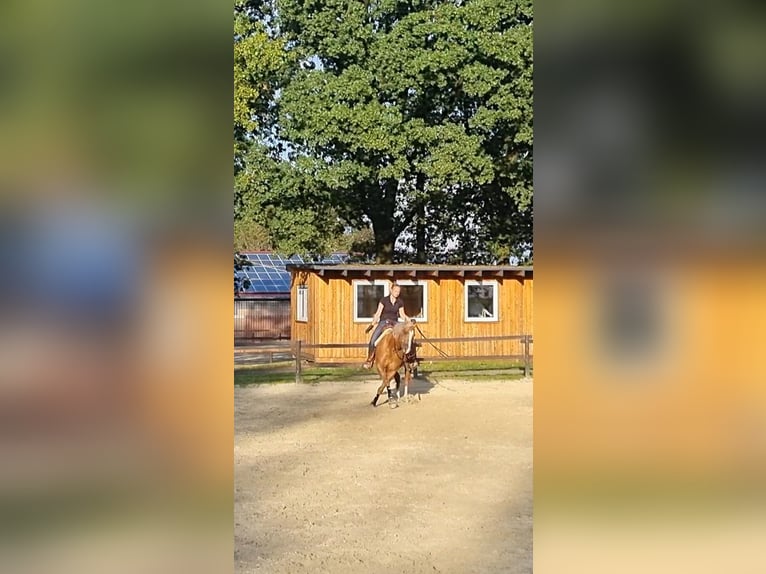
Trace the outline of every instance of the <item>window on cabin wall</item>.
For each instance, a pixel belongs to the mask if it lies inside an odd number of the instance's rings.
[[[408,317],[414,318],[419,322],[427,322],[428,296],[427,284],[423,282],[410,280],[401,280],[396,282],[401,286],[400,297],[404,304],[405,312]]]
[[[669,314],[665,294],[654,274],[650,273],[612,271],[599,281],[599,319],[598,323],[601,348],[608,359],[626,366],[632,365],[651,364],[651,360],[660,358],[662,349],[668,346],[668,323],[666,319]]]
[[[353,285],[354,293],[354,322],[368,322],[372,320],[379,302],[388,292],[389,281],[373,280],[375,281],[354,281]]]
[[[498,311],[498,283],[495,281],[466,281],[464,287],[464,295],[465,321],[470,322],[491,322],[499,320]]]
[[[307,322],[308,320],[308,285],[299,285],[297,289],[296,308],[296,321]]]

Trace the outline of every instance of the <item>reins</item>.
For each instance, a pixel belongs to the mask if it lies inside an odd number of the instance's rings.
[[[415,323],[415,327],[423,339],[423,340],[427,342],[444,358],[448,358],[450,356],[436,346],[431,340],[427,338],[420,328],[421,327]]]

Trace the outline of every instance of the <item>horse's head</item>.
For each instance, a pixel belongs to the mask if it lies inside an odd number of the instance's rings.
[[[392,335],[396,343],[396,347],[401,350],[404,354],[408,354],[412,349],[413,342],[415,334],[415,320],[411,319],[410,321],[402,323],[398,323],[393,329]]]

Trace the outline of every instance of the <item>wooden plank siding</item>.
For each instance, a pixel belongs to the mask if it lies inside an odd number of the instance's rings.
[[[291,273],[291,294],[290,298],[291,304],[291,340],[295,341],[299,340],[307,344],[314,342],[313,327],[312,319],[315,315],[315,310],[312,305],[313,301],[311,295],[313,291],[312,286],[314,275],[306,273]],[[303,284],[305,281],[308,285],[309,289],[308,314],[308,321],[298,321],[296,318],[297,315],[296,310],[298,297],[297,293],[299,285]]]
[[[531,276],[524,279],[523,290],[523,317],[524,333],[533,336],[534,323],[533,316],[533,277]],[[529,347],[530,354],[534,356],[534,343],[532,342]]]
[[[674,245],[665,252],[653,251],[647,257],[632,243],[610,247],[620,254],[620,266],[610,254],[602,259],[581,259],[576,251],[562,251],[546,263],[546,280],[539,288],[539,299],[544,302],[537,316],[548,359],[540,362],[538,375],[547,383],[535,388],[535,465],[551,476],[589,478],[606,468],[615,477],[655,476],[670,477],[667,484],[743,484],[764,485],[766,441],[766,366],[763,345],[766,328],[766,267],[759,255],[730,249],[724,242],[687,251]],[[615,301],[635,301],[614,295],[614,286],[627,282],[640,288],[630,293],[648,295],[641,308],[654,315],[648,331],[644,326],[637,339],[635,329],[615,330],[608,316],[616,311]]]
[[[364,331],[368,324],[354,322],[354,281],[359,280],[415,280],[427,284],[427,319],[417,323],[427,338],[449,338],[499,336],[532,334],[532,283],[531,272],[525,276],[503,275],[477,278],[486,281],[496,281],[498,286],[498,322],[465,322],[465,285],[467,277],[462,277],[455,273],[443,273],[435,277],[422,276],[412,277],[400,272],[391,277],[389,272],[376,270],[370,265],[370,276],[325,272],[321,277],[316,271],[292,270],[291,300],[292,340],[301,340],[303,345],[365,343],[369,340]],[[450,356],[497,356],[522,355],[524,350],[523,342],[514,340],[437,342],[436,347]],[[309,348],[304,352],[318,362],[362,362],[366,354],[366,348]],[[305,283],[308,287],[308,322],[297,322],[295,310],[298,284]],[[422,343],[418,355],[422,358],[439,357],[439,352],[418,335]]]

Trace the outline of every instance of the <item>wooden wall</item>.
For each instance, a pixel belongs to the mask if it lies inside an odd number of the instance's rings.
[[[464,280],[458,276],[442,276],[422,280],[428,284],[427,320],[418,322],[419,327],[428,338],[452,338],[532,334],[532,279],[515,277],[497,278],[499,298],[499,322],[465,322],[464,317]],[[294,275],[292,290],[292,340],[301,340],[304,344],[349,343],[368,343],[369,337],[364,331],[368,324],[353,322],[353,284],[355,279],[351,277],[330,276],[320,277],[314,273],[308,273],[303,276]],[[452,343],[434,343],[449,356],[522,355],[523,347],[520,341],[469,341]],[[309,349],[309,352],[319,362],[362,362],[366,356],[366,348]],[[303,280],[309,287],[309,302],[308,323],[295,321],[295,306],[297,286]],[[418,353],[421,358],[436,357],[439,351],[425,342]],[[391,279],[382,274],[365,279]]]
[[[631,264],[631,280],[653,294],[648,311],[654,315],[655,330],[646,341],[616,353],[613,330],[608,329],[609,286],[623,271],[614,271],[612,262],[582,261],[576,257],[546,258],[546,280],[537,293],[544,304],[537,316],[540,327],[538,337],[545,346],[547,360],[538,361],[535,374],[546,384],[535,388],[535,466],[551,476],[566,476],[568,472],[601,477],[652,477],[655,485],[699,484],[724,486],[707,479],[711,475],[763,480],[766,475],[766,364],[763,345],[766,329],[766,267],[761,260],[737,260],[737,256],[714,258],[708,249],[698,257],[669,255]]]
[[[299,340],[306,344],[310,344],[316,342],[314,320],[316,316],[315,301],[314,293],[315,289],[314,285],[318,277],[314,274],[302,272],[297,273],[293,272],[291,280],[291,295],[290,299],[291,303],[291,340],[295,341]],[[296,311],[298,286],[304,283],[308,285],[309,290],[308,315],[308,322],[296,321]]]

